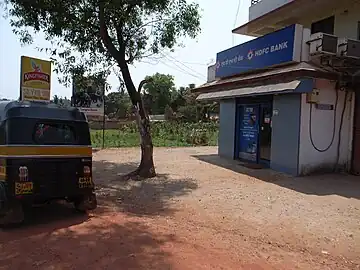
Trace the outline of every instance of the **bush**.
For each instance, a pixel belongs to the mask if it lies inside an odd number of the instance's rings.
[[[188,123],[176,121],[166,121],[162,122],[153,122],[151,125],[151,131],[154,147],[173,147],[190,146],[207,145],[212,146],[217,145],[218,131],[218,124],[213,122],[200,123],[202,122],[194,123]],[[139,146],[140,140],[136,124],[135,122],[130,124],[125,124],[118,130],[105,130],[105,147],[134,147]],[[102,147],[102,130],[92,130],[91,135],[92,143],[94,147]]]
[[[187,122],[196,122],[197,120],[197,116],[198,112],[197,109],[198,109],[196,105],[185,105],[187,106],[182,106],[178,108],[178,117],[184,121]]]
[[[174,112],[170,106],[168,104],[165,108],[164,117],[165,115],[165,120],[170,120],[174,119]]]

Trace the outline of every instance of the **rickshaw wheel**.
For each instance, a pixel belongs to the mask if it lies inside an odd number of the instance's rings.
[[[24,211],[23,206],[20,202],[16,201],[9,205],[4,213],[0,218],[0,226],[4,228],[20,225],[24,220]]]
[[[82,213],[86,213],[89,210],[94,210],[97,206],[97,201],[96,196],[94,193],[90,193],[92,194],[84,195],[74,200],[74,206],[77,211]]]

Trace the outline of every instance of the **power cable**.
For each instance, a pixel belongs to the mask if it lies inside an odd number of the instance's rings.
[[[179,71],[183,73],[191,76],[198,79],[203,80],[204,80],[203,78],[189,72],[184,69],[183,69],[175,64],[176,63],[172,63],[177,67],[177,69],[174,67],[168,64],[163,61],[160,61],[160,63],[164,64],[164,65],[169,67],[175,70]]]
[[[159,62],[162,64],[163,64],[168,67],[184,74],[189,75],[193,77],[198,79],[203,80],[203,79],[193,74],[192,74],[185,70],[177,66],[175,67],[166,63],[167,62],[161,61]]]
[[[172,58],[172,60],[180,64],[192,72],[196,73],[197,74],[203,78],[204,78],[206,77],[202,74],[191,68],[187,66],[183,63],[172,56],[164,53],[161,53],[164,57],[171,61]],[[173,64],[177,65],[174,63],[173,63]],[[171,59],[169,59],[170,57]]]
[[[335,171],[337,171],[339,167],[340,157],[341,138],[341,134],[344,120],[345,112],[347,106],[348,96],[349,92],[347,91],[346,90],[345,94],[343,106],[340,121],[338,135],[338,142],[337,147],[336,158]]]
[[[333,144],[335,136],[336,130],[336,115],[339,96],[338,90],[334,90],[336,91],[336,98],[334,111],[333,116],[333,126],[332,137],[330,143],[326,148],[322,149],[319,148],[315,145],[312,134],[312,118],[313,104],[310,104],[309,123],[309,133],[310,141],[314,149],[319,152],[324,152],[328,151]]]
[[[183,61],[182,62],[182,63],[191,65],[195,65],[208,66],[208,64],[204,63],[191,62]]]
[[[189,75],[198,79],[202,80],[206,80],[206,77],[202,74],[183,64],[183,63],[171,56],[166,54],[165,53],[160,51],[159,53],[167,60],[171,62],[174,66],[169,65],[163,61],[165,60],[161,58],[157,58],[155,63],[143,60],[139,61],[140,62],[145,63],[151,65],[155,65],[160,63],[175,70],[182,72],[184,74]],[[179,63],[180,63],[191,71],[191,73],[187,70],[175,63],[175,61]],[[206,64],[202,64],[200,65],[204,65]],[[199,63],[198,63],[196,64],[201,64]],[[171,58],[173,59],[168,59]],[[192,74],[195,73],[197,74]]]
[[[238,3],[237,9],[234,22],[233,28],[237,27],[236,26],[237,20],[241,6],[242,6],[243,2],[242,0],[239,0]],[[234,47],[234,34],[232,34],[232,44]]]

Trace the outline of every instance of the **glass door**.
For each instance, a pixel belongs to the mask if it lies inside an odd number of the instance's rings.
[[[272,108],[271,104],[261,104],[260,113],[260,121],[259,126],[260,124],[259,133],[259,158],[262,160],[266,161],[270,161],[271,153],[271,147],[272,119]]]
[[[248,105],[240,105],[238,108],[239,114],[238,121],[237,150],[237,157],[241,160],[249,162],[258,163],[258,140],[259,118],[259,104],[250,104]]]

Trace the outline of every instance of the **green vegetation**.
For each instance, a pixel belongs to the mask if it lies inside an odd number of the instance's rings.
[[[213,122],[199,123],[187,123],[171,121],[165,122],[153,122],[151,126],[151,131],[153,139],[153,143],[155,147],[174,147],[195,146],[206,145],[213,146],[217,145],[218,133],[218,124]],[[123,125],[120,130],[105,130],[105,147],[137,147],[140,143],[140,137],[135,123]],[[102,147],[102,130],[91,130],[91,136],[93,147]]]
[[[180,87],[177,89],[174,82],[174,77],[170,75],[155,73],[154,75],[144,78],[150,82],[145,84],[143,88],[142,97],[147,114],[164,114],[167,119],[176,119],[188,122],[208,121],[211,114],[218,114],[219,110],[219,106],[217,102],[200,102],[196,100],[198,94],[190,91],[195,88],[195,84],[190,84],[186,87]],[[129,117],[133,110],[129,95],[120,87],[118,92],[111,92],[105,96],[105,114],[111,119],[125,119]]]

